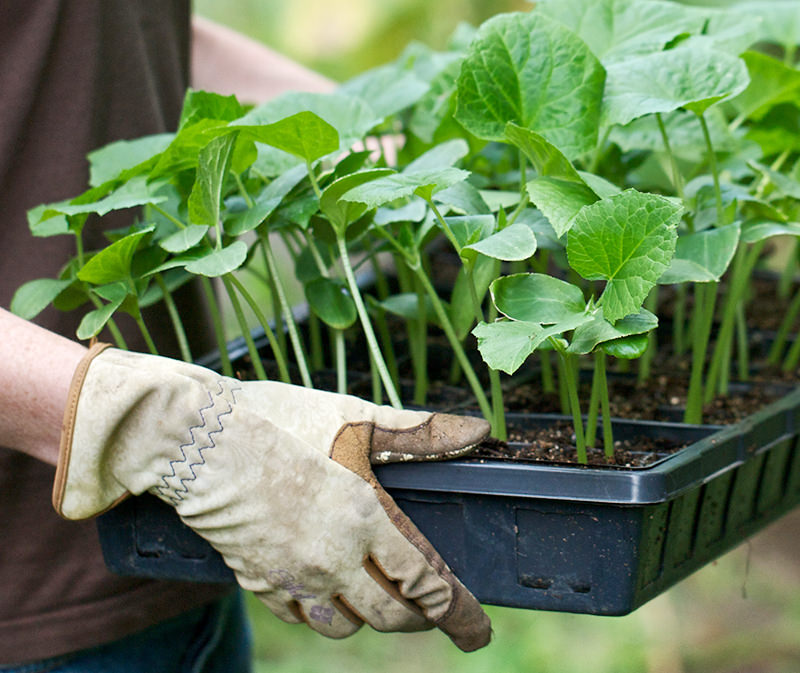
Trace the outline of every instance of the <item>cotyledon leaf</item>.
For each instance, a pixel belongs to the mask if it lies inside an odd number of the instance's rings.
[[[737,222],[717,228],[710,229],[680,236],[677,242],[676,251],[671,263],[659,279],[660,284],[692,282],[713,282],[719,280],[727,269],[738,246],[740,235],[740,226]]]

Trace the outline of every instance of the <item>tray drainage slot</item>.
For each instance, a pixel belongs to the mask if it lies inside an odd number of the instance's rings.
[[[590,582],[580,580],[573,577],[568,578],[562,577],[553,578],[528,575],[520,575],[519,582],[522,586],[543,591],[549,591],[561,594],[575,593],[576,594],[589,594],[592,590],[592,586]]]
[[[553,584],[553,579],[547,578],[523,576],[519,578],[520,585],[539,590],[548,590]]]

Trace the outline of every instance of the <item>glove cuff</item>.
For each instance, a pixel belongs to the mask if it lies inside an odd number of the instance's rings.
[[[90,501],[96,500],[97,495],[93,498],[80,497],[80,500],[90,505],[78,507],[71,503],[67,503],[67,485],[70,475],[70,466],[73,455],[73,438],[77,415],[79,398],[91,364],[98,355],[112,345],[98,342],[93,344],[76,369],[73,375],[63,418],[58,461],[53,488],[52,501],[54,508],[58,514],[65,518],[74,519],[88,518],[106,511],[128,496],[127,492],[114,499],[110,503],[104,504]]]

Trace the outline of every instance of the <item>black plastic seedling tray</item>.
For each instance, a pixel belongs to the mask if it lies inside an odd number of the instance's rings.
[[[614,432],[656,433],[687,442],[690,446],[645,468],[627,469],[578,467],[476,460],[383,466],[375,470],[381,482],[442,555],[466,586],[484,603],[524,608],[608,615],[627,614],[737,544],[800,502],[800,389],[736,425],[722,429],[705,426],[620,422]],[[232,573],[209,545],[181,523],[173,509],[150,496],[132,498],[99,518],[101,539],[109,568],[122,574],[201,581],[233,582]],[[513,423],[542,423],[542,417],[514,417]]]

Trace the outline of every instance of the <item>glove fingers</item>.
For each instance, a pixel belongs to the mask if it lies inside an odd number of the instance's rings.
[[[490,621],[478,602],[458,580],[430,543],[408,517],[404,514],[377,480],[371,469],[369,455],[370,447],[386,447],[396,433],[382,432],[366,423],[345,426],[338,435],[331,452],[331,458],[351,470],[371,485],[387,517],[386,525],[374,530],[370,555],[364,568],[384,589],[388,595],[396,594],[415,603],[428,619],[448,634],[456,645],[467,652],[487,645],[491,634]],[[445,417],[445,423],[452,422]]]
[[[367,557],[364,562],[364,571],[349,583],[346,593],[334,595],[334,603],[341,612],[368,624],[377,631],[388,632],[412,632],[431,629],[436,625],[427,619],[418,605],[404,597],[397,586],[387,579],[371,557]]]
[[[347,605],[335,597],[329,601],[317,599],[297,599],[290,596],[279,596],[271,592],[264,592],[255,594],[274,614],[285,622],[298,624],[304,623],[317,632],[328,637],[339,639],[347,637],[354,633],[362,626],[363,622]]]
[[[413,545],[413,549],[404,554],[398,553],[395,544],[392,553],[380,554],[380,563],[375,559],[371,576],[386,588],[393,586],[399,594],[412,604],[434,624],[450,637],[459,648],[467,652],[478,649],[488,644],[491,636],[491,623],[477,600],[455,576],[438,553],[411,521],[407,520],[409,525],[402,525],[403,534]],[[398,523],[396,515],[392,515],[393,520]]]
[[[287,601],[278,596],[273,592],[254,592],[254,594],[273,614],[284,622],[296,624],[304,621],[298,613],[290,607],[291,599]]]
[[[386,426],[376,419],[371,446],[370,461],[374,464],[397,462],[436,460],[459,457],[468,453],[489,434],[490,428],[488,422],[481,418],[437,413],[433,413],[423,422],[410,427],[398,429],[396,424]]]

